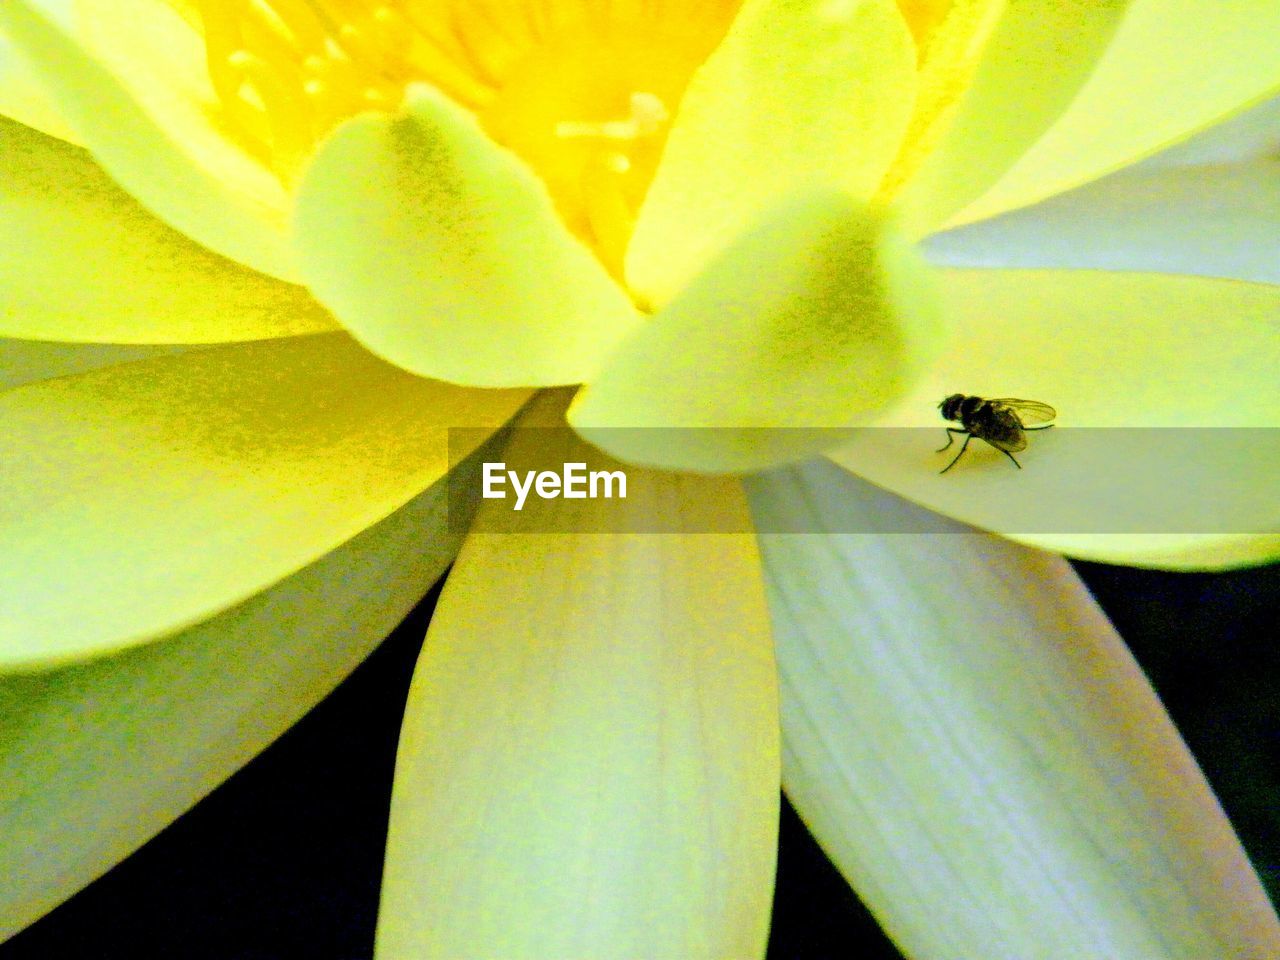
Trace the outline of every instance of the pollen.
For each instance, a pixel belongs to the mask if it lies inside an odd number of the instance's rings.
[[[518,154],[542,178],[567,226],[595,249],[602,262],[617,275],[637,215],[689,78],[721,40],[741,0],[720,0],[692,5],[666,0],[411,0],[372,3],[367,0],[196,0],[192,21],[204,35],[210,77],[231,133],[290,187],[322,138],[345,119],[366,111],[396,111],[409,84],[428,83],[473,113],[493,140]]]

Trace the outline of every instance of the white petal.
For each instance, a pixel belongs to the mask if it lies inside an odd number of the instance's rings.
[[[1033,206],[930,237],[923,246],[927,258],[936,264],[952,266],[1092,268],[1200,275],[1280,284],[1280,159],[1260,159],[1238,164],[1141,169],[1120,173]]]
[[[926,535],[761,535],[781,679],[785,788],[802,817],[905,954],[916,960],[1062,960],[1067,957],[1118,960],[1244,960],[1280,956],[1280,924],[1208,786],[1122,642],[1064,560],[955,526],[955,532]],[[753,510],[763,530],[789,522],[840,529],[894,515],[905,526],[919,510],[822,464],[762,476],[750,483]]]
[[[1152,156],[1139,165],[1139,169],[1152,169],[1178,166],[1235,163],[1280,156],[1280,95],[1264,102],[1204,131],[1188,140]]]

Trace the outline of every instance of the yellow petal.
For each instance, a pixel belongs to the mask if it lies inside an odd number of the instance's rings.
[[[754,543],[749,535],[478,533],[468,538],[442,596],[414,679],[399,747],[377,946],[381,957],[519,958],[612,957],[742,958],[763,956],[772,892],[778,805],[776,682]],[[681,511],[696,529],[705,506],[720,512],[727,501],[748,521],[737,481],[701,480],[698,496],[672,496],[661,475],[632,484],[650,496],[600,506],[601,510]],[[524,511],[555,511],[556,504],[530,501]],[[528,522],[557,525],[544,513]]]
[[[915,82],[915,49],[896,4],[887,0],[854,0],[838,4],[822,0],[747,0],[721,45],[691,80],[643,207],[625,260],[628,284],[651,303],[664,304],[719,251],[781,196],[799,188],[839,187],[862,199],[870,198],[897,149],[911,112]]]
[[[779,659],[786,792],[816,837],[906,956],[922,960],[1054,960],[1104,957],[1108,960],[1246,960],[1280,955],[1280,925],[1225,816],[1140,670],[1087,591],[1064,560],[955,526],[954,532],[912,536],[761,536]],[[841,530],[893,516],[906,529],[923,511],[820,464],[749,481],[753,510],[761,526]]]
[[[287,227],[288,196],[275,176],[227,137],[216,124],[218,102],[207,77],[202,41],[163,0],[125,0],[109,4],[82,3],[75,33],[26,0],[9,0],[0,6],[0,26],[19,49],[67,123],[110,175],[161,219],[208,248],[259,271],[288,280],[294,273]]]
[[[0,392],[29,383],[187,351],[191,347],[175,346],[94,344],[77,344],[0,338]]]
[[[979,59],[970,65],[972,50],[956,43],[954,67],[932,71],[933,84],[946,90],[961,82],[963,94],[947,97],[926,88],[921,97],[937,99],[936,116],[923,126],[918,119],[912,137],[890,175],[887,190],[898,195],[906,215],[907,229],[914,235],[926,233],[983,193],[1059,118],[1091,74],[1129,4],[1129,0],[1022,0],[1005,4],[994,26],[984,29],[981,19],[971,30],[973,42],[983,42]],[[992,4],[965,3],[955,9],[975,8],[974,17]]]
[[[34,76],[8,40],[0,33],[0,116],[8,117],[52,136],[75,142],[75,136],[58,111],[42,85]]]
[[[0,117],[0,235],[17,238],[0,261],[0,333],[8,337],[123,343],[191,343],[248,340],[336,329],[336,322],[305,290],[255,272],[206,250],[156,219],[110,180],[83,150]]]
[[[481,386],[546,385],[580,382],[596,370],[603,353],[640,319],[626,296],[591,253],[563,227],[544,186],[520,160],[488,139],[469,114],[426,86],[411,90],[401,116],[361,116],[340,127],[321,148],[300,188],[297,233],[304,274],[312,290],[365,345],[403,368],[449,381]]]
[[[983,198],[962,212],[959,223],[983,218],[1042,199],[1135,162],[1280,91],[1280,6],[1269,0],[1250,0],[1215,6],[1210,17],[1198,0],[1135,0],[1089,82],[1058,121]]]
[[[928,271],[899,236],[852,197],[830,193],[810,193],[777,210],[720,255],[688,288],[624,344],[574,403],[569,420],[596,445],[632,462],[700,470],[744,470],[806,455],[840,440],[835,430],[865,418],[903,393],[930,356],[938,325]],[[817,427],[831,430],[762,429]]]
[[[1054,535],[1052,542],[1055,549],[1071,557],[1130,566],[1177,571],[1217,571],[1271,563],[1280,557],[1280,535],[1271,534],[1111,534],[1077,534],[1063,533]],[[1012,538],[1036,546],[1045,538],[1039,536],[1018,535]]]
[[[1280,503],[1274,495],[1280,470],[1280,397],[1275,378],[1280,365],[1280,287],[1189,277],[1087,271],[948,270],[941,272],[944,296],[957,313],[957,328],[947,357],[882,423],[902,430],[867,430],[834,456],[839,463],[902,496],[969,523],[1074,556],[1141,565],[1222,566],[1280,554]],[[1020,472],[999,453],[978,441],[954,470],[938,475],[954,452],[934,453],[945,437],[936,404],[954,392],[1038,400],[1057,408],[1059,428],[1031,434]]]
[[[1136,170],[1152,170],[1158,168],[1199,165],[1244,163],[1280,155],[1280,95],[1266,100],[1207,128],[1194,136],[1156,154],[1141,162]]]
[[[1212,276],[1280,284],[1280,159],[1259,159],[1248,163],[1127,170],[1028,208],[930,237],[924,245],[924,254],[932,263],[949,266],[1087,268]]]
[[[0,562],[7,586],[0,594],[0,663],[32,666],[90,656],[178,630],[242,601],[301,568],[391,513],[442,476],[447,466],[445,435],[447,426],[496,426],[512,414],[525,396],[517,392],[468,392],[412,377],[373,358],[340,334],[197,351],[25,386],[0,395],[6,443],[0,449]]]
[[[93,662],[32,676],[0,678],[0,858],[0,941],[16,933],[135,850],[238,769],[315,705],[386,636],[451,561],[459,540],[443,523],[446,485],[439,482],[391,516],[265,592],[170,639]]]

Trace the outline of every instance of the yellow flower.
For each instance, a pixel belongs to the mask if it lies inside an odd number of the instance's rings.
[[[1070,426],[1261,426],[1278,420],[1276,286],[1138,271],[930,269],[913,243],[939,229],[1015,209],[1124,166],[1280,88],[1280,10],[1260,0],[1205,16],[1192,2],[778,0],[737,3],[402,2],[83,3],[72,26],[52,4],[3,0],[0,23],[27,63],[0,61],[0,221],[11,241],[0,268],[0,335],[34,367],[0,401],[5,432],[0,657],[18,673],[0,683],[0,782],[22,787],[0,801],[0,875],[22,878],[5,904],[6,931],[29,921],[137,846],[275,736],[359,660],[454,557],[460,537],[443,524],[447,427],[500,428],[538,387],[585,383],[568,416],[585,436],[633,463],[729,472],[797,459],[830,445],[834,427],[933,424],[937,397],[956,391],[1050,399]],[[1063,561],[977,533],[908,540],[826,537],[473,533],[462,548],[431,630],[401,742],[379,945],[385,956],[758,955],[767,925],[779,773],[838,861],[909,954],[935,956],[1263,956],[1278,952],[1280,927],[1202,778],[1121,645]],[[831,453],[839,464],[942,513],[1076,555],[1168,566],[1222,566],[1275,556],[1278,538],[1235,534],[1080,535],[1024,532],[1054,484],[1076,483],[1063,452],[1043,443],[1035,479],[977,470],[939,479],[928,456],[878,430]],[[827,461],[751,483],[755,516],[788,510],[787,481],[804,491],[811,525],[839,532],[845,511],[911,511]],[[749,518],[741,481],[652,472],[643,509]],[[1171,465],[1141,452],[1092,496],[1140,498]],[[1228,475],[1228,489],[1262,495],[1260,532],[1275,520],[1266,458]],[[873,837],[847,837],[840,812],[857,801],[884,825]],[[671,432],[617,428],[722,427],[674,445]],[[563,417],[562,397],[549,394],[526,416]],[[938,921],[957,882],[973,895]]]

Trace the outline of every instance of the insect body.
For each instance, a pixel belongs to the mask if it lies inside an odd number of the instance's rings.
[[[966,438],[957,456],[940,473],[946,473],[963,455],[971,439],[977,437],[1004,453],[1020,469],[1020,465],[1012,454],[1027,447],[1026,431],[1044,429],[1054,425],[1050,422],[1057,416],[1054,408],[1041,402],[1011,398],[985,399],[981,397],[956,393],[947,397],[938,404],[943,418],[961,423],[961,428],[946,428],[949,442],[936,452],[942,452],[951,446],[957,433]]]

